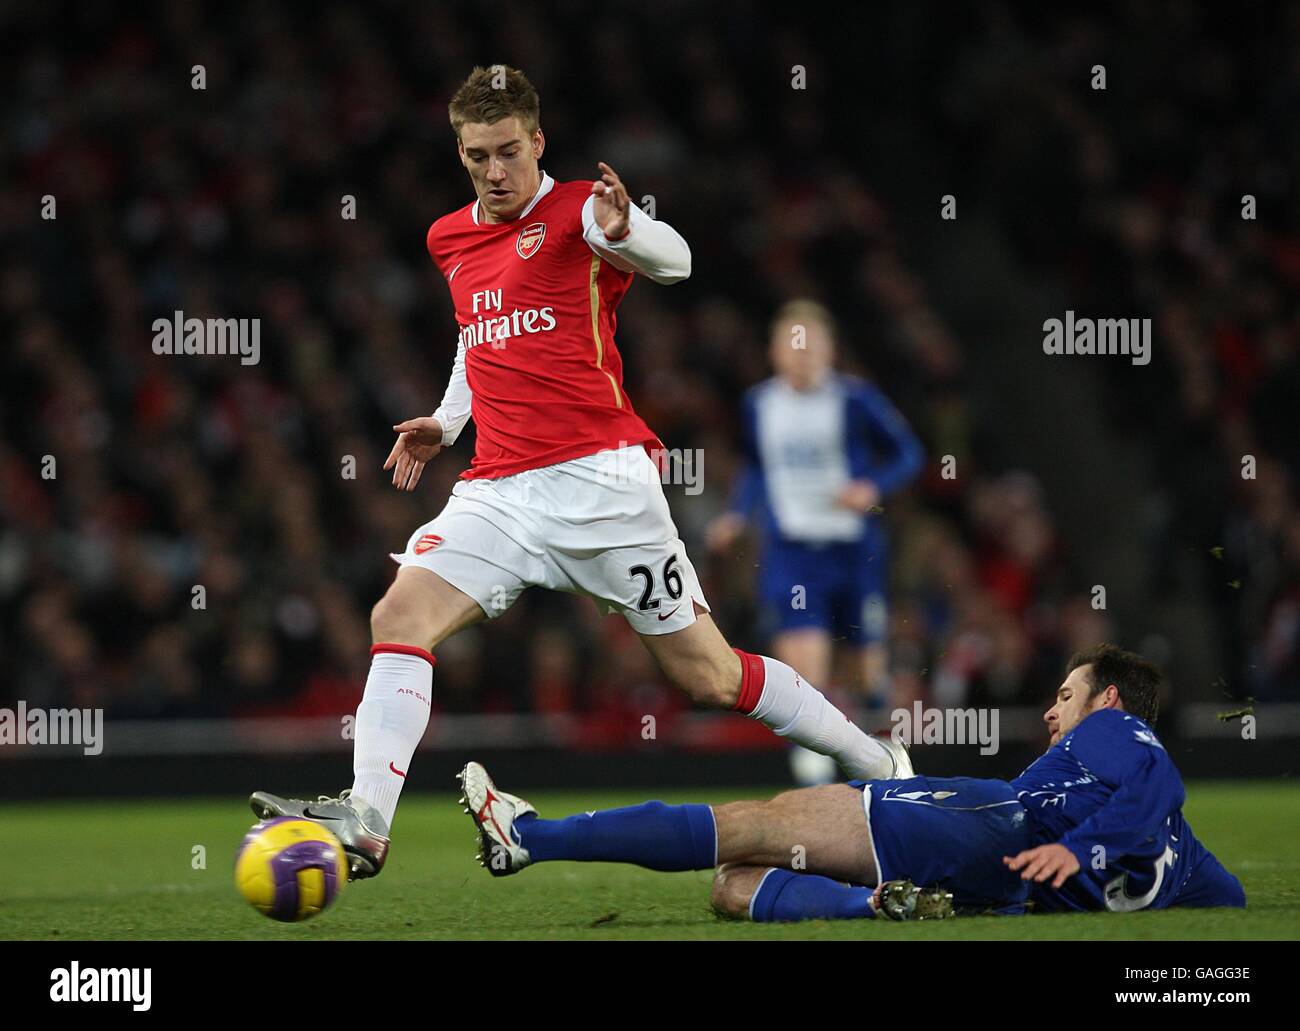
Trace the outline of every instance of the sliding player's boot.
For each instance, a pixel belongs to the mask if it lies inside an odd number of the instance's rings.
[[[528,852],[521,844],[515,821],[525,814],[537,815],[535,808],[525,800],[499,790],[481,764],[471,761],[457,776],[463,792],[459,802],[474,821],[479,835],[478,862],[496,876],[505,876],[516,872],[532,862]]]
[[[890,730],[881,730],[872,735],[880,742],[889,754],[893,763],[893,771],[889,777],[880,779],[908,779],[916,776],[910,756],[910,749],[907,743],[895,740]]]
[[[297,817],[315,822],[332,832],[340,840],[349,861],[349,881],[376,876],[383,867],[389,847],[389,827],[380,813],[361,799],[351,799],[349,790],[345,790],[337,797],[320,796],[316,801],[284,798],[264,792],[255,792],[249,799],[251,810],[261,819],[282,816]]]
[[[952,893],[935,888],[917,888],[909,879],[887,881],[882,884],[873,898],[872,903],[877,912],[891,919],[898,921],[951,918],[954,914]]]

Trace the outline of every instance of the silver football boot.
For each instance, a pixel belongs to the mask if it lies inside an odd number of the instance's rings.
[[[336,797],[321,796],[315,801],[285,798],[265,792],[255,792],[249,799],[251,810],[261,819],[276,817],[295,817],[312,821],[331,831],[340,841],[348,858],[350,881],[376,876],[383,867],[389,847],[389,827],[379,812],[363,800],[351,798],[349,788]]]

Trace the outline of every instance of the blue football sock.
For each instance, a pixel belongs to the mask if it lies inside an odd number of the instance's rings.
[[[716,856],[716,828],[710,806],[700,804],[669,806],[657,800],[636,806],[576,815],[557,820],[546,820],[529,815],[515,822],[521,843],[535,862],[557,860],[625,862],[664,872],[709,869],[714,868]]]
[[[876,914],[869,904],[874,888],[847,885],[827,877],[774,868],[763,879],[751,902],[751,918],[757,922],[773,922],[812,919],[840,919],[873,918]]]

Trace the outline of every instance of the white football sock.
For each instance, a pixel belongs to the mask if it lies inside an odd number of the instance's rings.
[[[353,797],[363,800],[378,810],[390,829],[410,760],[429,722],[433,672],[432,657],[426,652],[408,653],[384,650],[386,646],[380,644],[372,655],[371,667],[355,722]]]
[[[830,756],[854,779],[889,779],[895,768],[891,756],[882,744],[855,725],[818,690],[805,680],[789,665],[766,656],[754,656],[763,662],[764,680],[761,694],[750,715],[768,726],[775,734],[789,739],[813,751]]]

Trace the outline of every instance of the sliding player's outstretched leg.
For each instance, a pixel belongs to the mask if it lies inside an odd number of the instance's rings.
[[[495,875],[511,874],[532,863],[561,860],[629,863],[664,872],[710,869],[727,862],[790,866],[872,885],[876,880],[869,834],[863,812],[861,790],[843,784],[788,792],[769,801],[739,802],[716,806],[700,804],[670,805],[656,801],[609,810],[594,810],[558,819],[542,819],[531,804],[500,789],[481,764],[470,762],[458,776],[464,792],[462,803],[479,833],[482,863]]]
[[[458,775],[463,793],[460,802],[476,826],[479,837],[479,861],[495,876],[509,875],[532,863],[556,860],[626,862],[663,872],[710,869],[716,864],[716,835],[712,811],[708,805],[668,805],[656,801],[619,809],[589,812],[555,820],[540,818],[531,804],[498,788],[482,765],[471,761]]]
[[[882,914],[894,920],[940,918],[952,915],[952,895],[946,891],[920,888],[901,877],[880,885],[870,827],[864,814],[862,786],[833,785],[787,792],[768,801],[746,801],[718,805],[667,805],[658,801],[612,810],[586,812],[556,820],[542,819],[531,804],[498,788],[481,764],[470,762],[458,776],[464,791],[461,801],[479,833],[479,861],[496,876],[508,875],[536,862],[561,860],[623,862],[665,872],[716,869],[713,903],[719,913],[761,921],[868,918]]]

